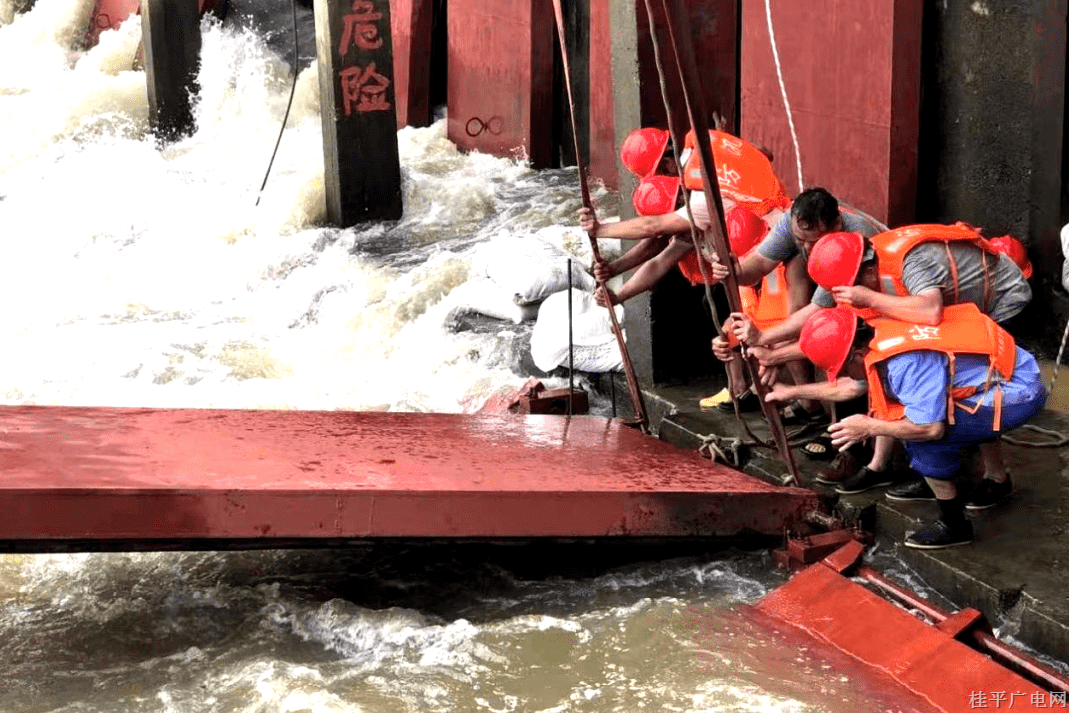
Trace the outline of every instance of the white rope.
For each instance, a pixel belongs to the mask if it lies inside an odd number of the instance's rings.
[[[771,46],[781,93],[785,108],[796,157],[798,185],[798,190],[801,191],[805,188],[802,176],[802,168],[799,143],[786,90],[773,27],[771,15],[770,0],[765,0],[766,16]]]

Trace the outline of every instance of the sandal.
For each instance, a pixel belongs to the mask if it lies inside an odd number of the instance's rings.
[[[785,407],[781,413],[781,423],[785,426],[809,426],[829,423],[830,419],[825,411],[822,407],[814,412],[809,412],[795,402]]]
[[[834,457],[835,451],[832,445],[831,438],[827,436],[819,436],[801,446],[802,454],[813,460],[821,461],[828,460]]]

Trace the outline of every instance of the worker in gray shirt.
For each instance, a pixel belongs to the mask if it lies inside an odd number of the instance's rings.
[[[839,304],[848,306],[866,320],[887,317],[932,328],[942,323],[943,307],[970,302],[1005,329],[1031,300],[1031,287],[1013,259],[985,240],[975,228],[961,222],[953,225],[928,224],[907,226],[882,233],[869,240],[856,233],[837,233],[826,236],[813,247],[808,262],[809,274],[820,287],[806,310],[811,313]],[[978,491],[983,497],[974,498],[967,507],[982,510],[1006,499],[1012,490],[997,440],[980,446],[986,484]],[[872,461],[836,486],[839,494],[852,494],[894,483],[889,464],[892,442],[877,438]],[[924,481],[915,479],[889,489],[887,496],[894,500],[925,500],[934,497]],[[750,333],[750,339],[762,339]]]

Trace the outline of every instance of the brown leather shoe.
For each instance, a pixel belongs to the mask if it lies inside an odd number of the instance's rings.
[[[835,485],[856,472],[861,465],[856,457],[848,451],[837,453],[830,463],[819,470],[815,478],[815,482],[828,485]]]

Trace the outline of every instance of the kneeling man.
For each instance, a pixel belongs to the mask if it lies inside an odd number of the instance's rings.
[[[940,325],[924,326],[887,318],[871,320],[871,329],[859,330],[857,314],[845,306],[822,310],[806,321],[798,345],[809,360],[827,372],[829,382],[794,386],[776,385],[766,398],[775,402],[801,397],[843,401],[867,392],[871,415],[852,415],[830,427],[833,445],[841,449],[868,438],[885,435],[904,441],[912,468],[924,477],[936,497],[941,515],[907,537],[905,546],[928,550],[968,544],[973,538],[972,524],[965,517],[965,504],[953,479],[962,467],[968,445],[986,442],[1000,433],[1021,426],[1045,405],[1046,392],[1037,362],[1031,354],[1016,345],[1012,336],[970,302],[944,308]],[[991,487],[989,479],[983,479],[980,487]],[[843,372],[851,379],[835,380]]]

